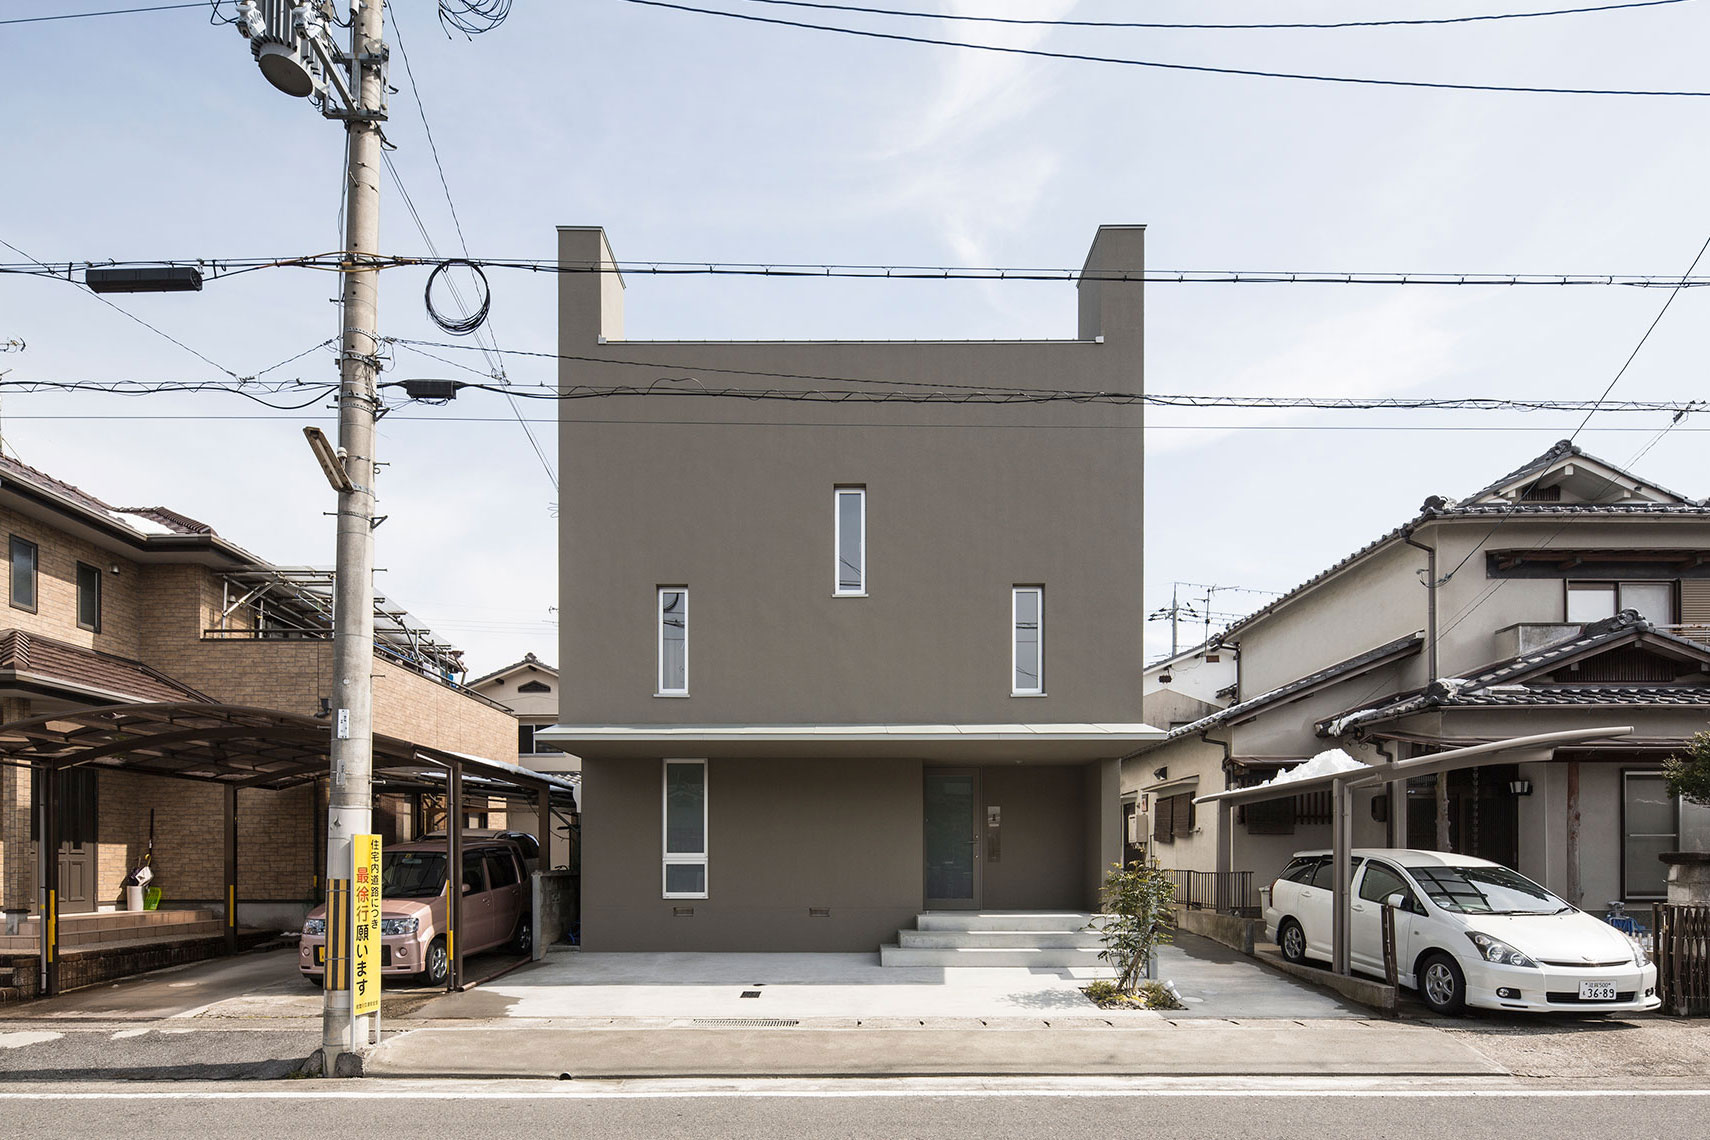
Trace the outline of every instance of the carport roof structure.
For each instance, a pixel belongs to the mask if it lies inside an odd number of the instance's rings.
[[[198,702],[112,705],[53,713],[0,725],[0,763],[50,772],[87,767],[209,783],[224,788],[225,934],[228,953],[236,949],[237,794],[240,789],[278,790],[309,783],[329,773],[330,724],[316,718],[272,710]],[[574,800],[574,785],[562,778],[375,733],[372,766],[375,786],[382,789],[445,792],[449,819],[460,819],[463,788],[468,783],[487,796],[534,798],[544,819],[553,799]],[[42,993],[51,994],[58,990],[57,860],[46,859],[42,867]],[[33,804],[46,851],[57,849],[56,780],[44,780],[42,796]],[[461,862],[462,829],[450,828],[449,845],[452,865]],[[461,896],[449,894],[452,930],[461,927]],[[457,943],[449,986],[460,985],[461,942]]]
[[[89,765],[246,788],[277,790],[309,782],[327,773],[331,725],[316,718],[272,710],[197,702],[179,702],[109,706],[48,714],[0,726],[0,762],[52,770]],[[444,779],[431,770],[456,767],[468,776],[527,789],[569,794],[574,786],[561,778],[506,764],[375,733],[373,766],[376,776],[398,784],[442,785]]]

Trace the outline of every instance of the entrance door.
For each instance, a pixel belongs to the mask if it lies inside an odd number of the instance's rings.
[[[62,914],[90,912],[96,910],[96,829],[98,814],[98,774],[88,768],[75,768],[58,772],[56,793],[57,827],[61,841],[58,854],[58,886],[57,909]],[[42,775],[38,772],[33,775],[33,803],[40,803]],[[31,810],[31,839],[39,842],[39,812]]]
[[[972,769],[932,769],[925,772],[924,812],[925,826],[925,906],[929,909],[978,909],[980,902],[980,871],[978,853],[978,773]]]

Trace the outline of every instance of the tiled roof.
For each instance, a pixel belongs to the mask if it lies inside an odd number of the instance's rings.
[[[1710,672],[1710,647],[1659,630],[1632,610],[1624,610],[1612,617],[1586,626],[1577,635],[1530,652],[1481,667],[1464,678],[1440,678],[1421,689],[1387,695],[1317,723],[1316,728],[1320,736],[1339,736],[1359,725],[1397,718],[1433,708],[1547,705],[1710,705],[1710,687],[1631,684],[1564,685],[1519,683],[1523,678],[1547,673],[1576,658],[1585,657],[1623,642],[1640,640],[1700,661]]]
[[[531,667],[550,673],[556,674],[556,669],[539,660],[531,651],[524,658],[464,683],[466,687],[474,687],[494,679],[499,678],[526,667]]]
[[[146,535],[150,530],[123,516],[134,516],[172,533],[191,535],[210,535],[214,533],[210,526],[163,507],[142,507],[116,508],[77,487],[4,455],[0,455],[0,481],[9,480],[33,485],[111,522],[115,522]]]
[[[140,662],[78,647],[15,629],[0,630],[0,679],[15,680],[25,678],[47,685],[61,685],[81,691],[89,691],[129,701],[152,702],[212,701],[209,697]]]
[[[1621,470],[1618,466],[1589,453],[1573,444],[1571,440],[1561,440],[1544,453],[1518,468],[1466,497],[1463,502],[1473,502],[1531,476],[1538,475],[1562,460],[1577,457],[1617,470]],[[1643,484],[1663,493],[1689,503],[1690,499],[1648,480],[1638,480]]]
[[[1423,633],[1416,632],[1373,648],[1170,731],[1158,743],[1163,743],[1200,732],[1220,724],[1240,720],[1262,708],[1300,694],[1321,685],[1418,651],[1423,642]]]

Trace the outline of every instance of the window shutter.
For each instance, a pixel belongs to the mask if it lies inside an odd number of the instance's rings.
[[[1710,579],[1695,579],[1687,578],[1680,581],[1679,589],[1680,611],[1680,620],[1683,625],[1705,627],[1710,626]]]
[[[1154,821],[1153,834],[1154,841],[1160,843],[1172,843],[1174,838],[1173,825],[1173,797],[1155,796],[1153,816]]]

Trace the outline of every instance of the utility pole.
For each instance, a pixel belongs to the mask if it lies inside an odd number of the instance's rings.
[[[353,837],[371,832],[372,810],[373,524],[378,355],[377,316],[379,193],[387,50],[383,41],[382,0],[350,0],[349,52],[340,52],[327,27],[332,0],[293,4],[282,0],[240,0],[236,21],[265,77],[283,92],[315,100],[325,117],[343,120],[347,131],[346,239],[341,268],[343,278],[338,449],[333,453],[317,430],[309,428],[310,444],[338,495],[333,625],[333,709],[326,861],[329,908],[322,1056],[325,1075],[335,1075],[339,1056],[367,1045],[370,1019],[353,1015],[353,964],[346,963],[344,987],[334,987],[334,954],[349,954],[349,945],[335,946],[332,903],[341,883],[346,892],[344,914],[351,913],[349,888],[354,875]]]

